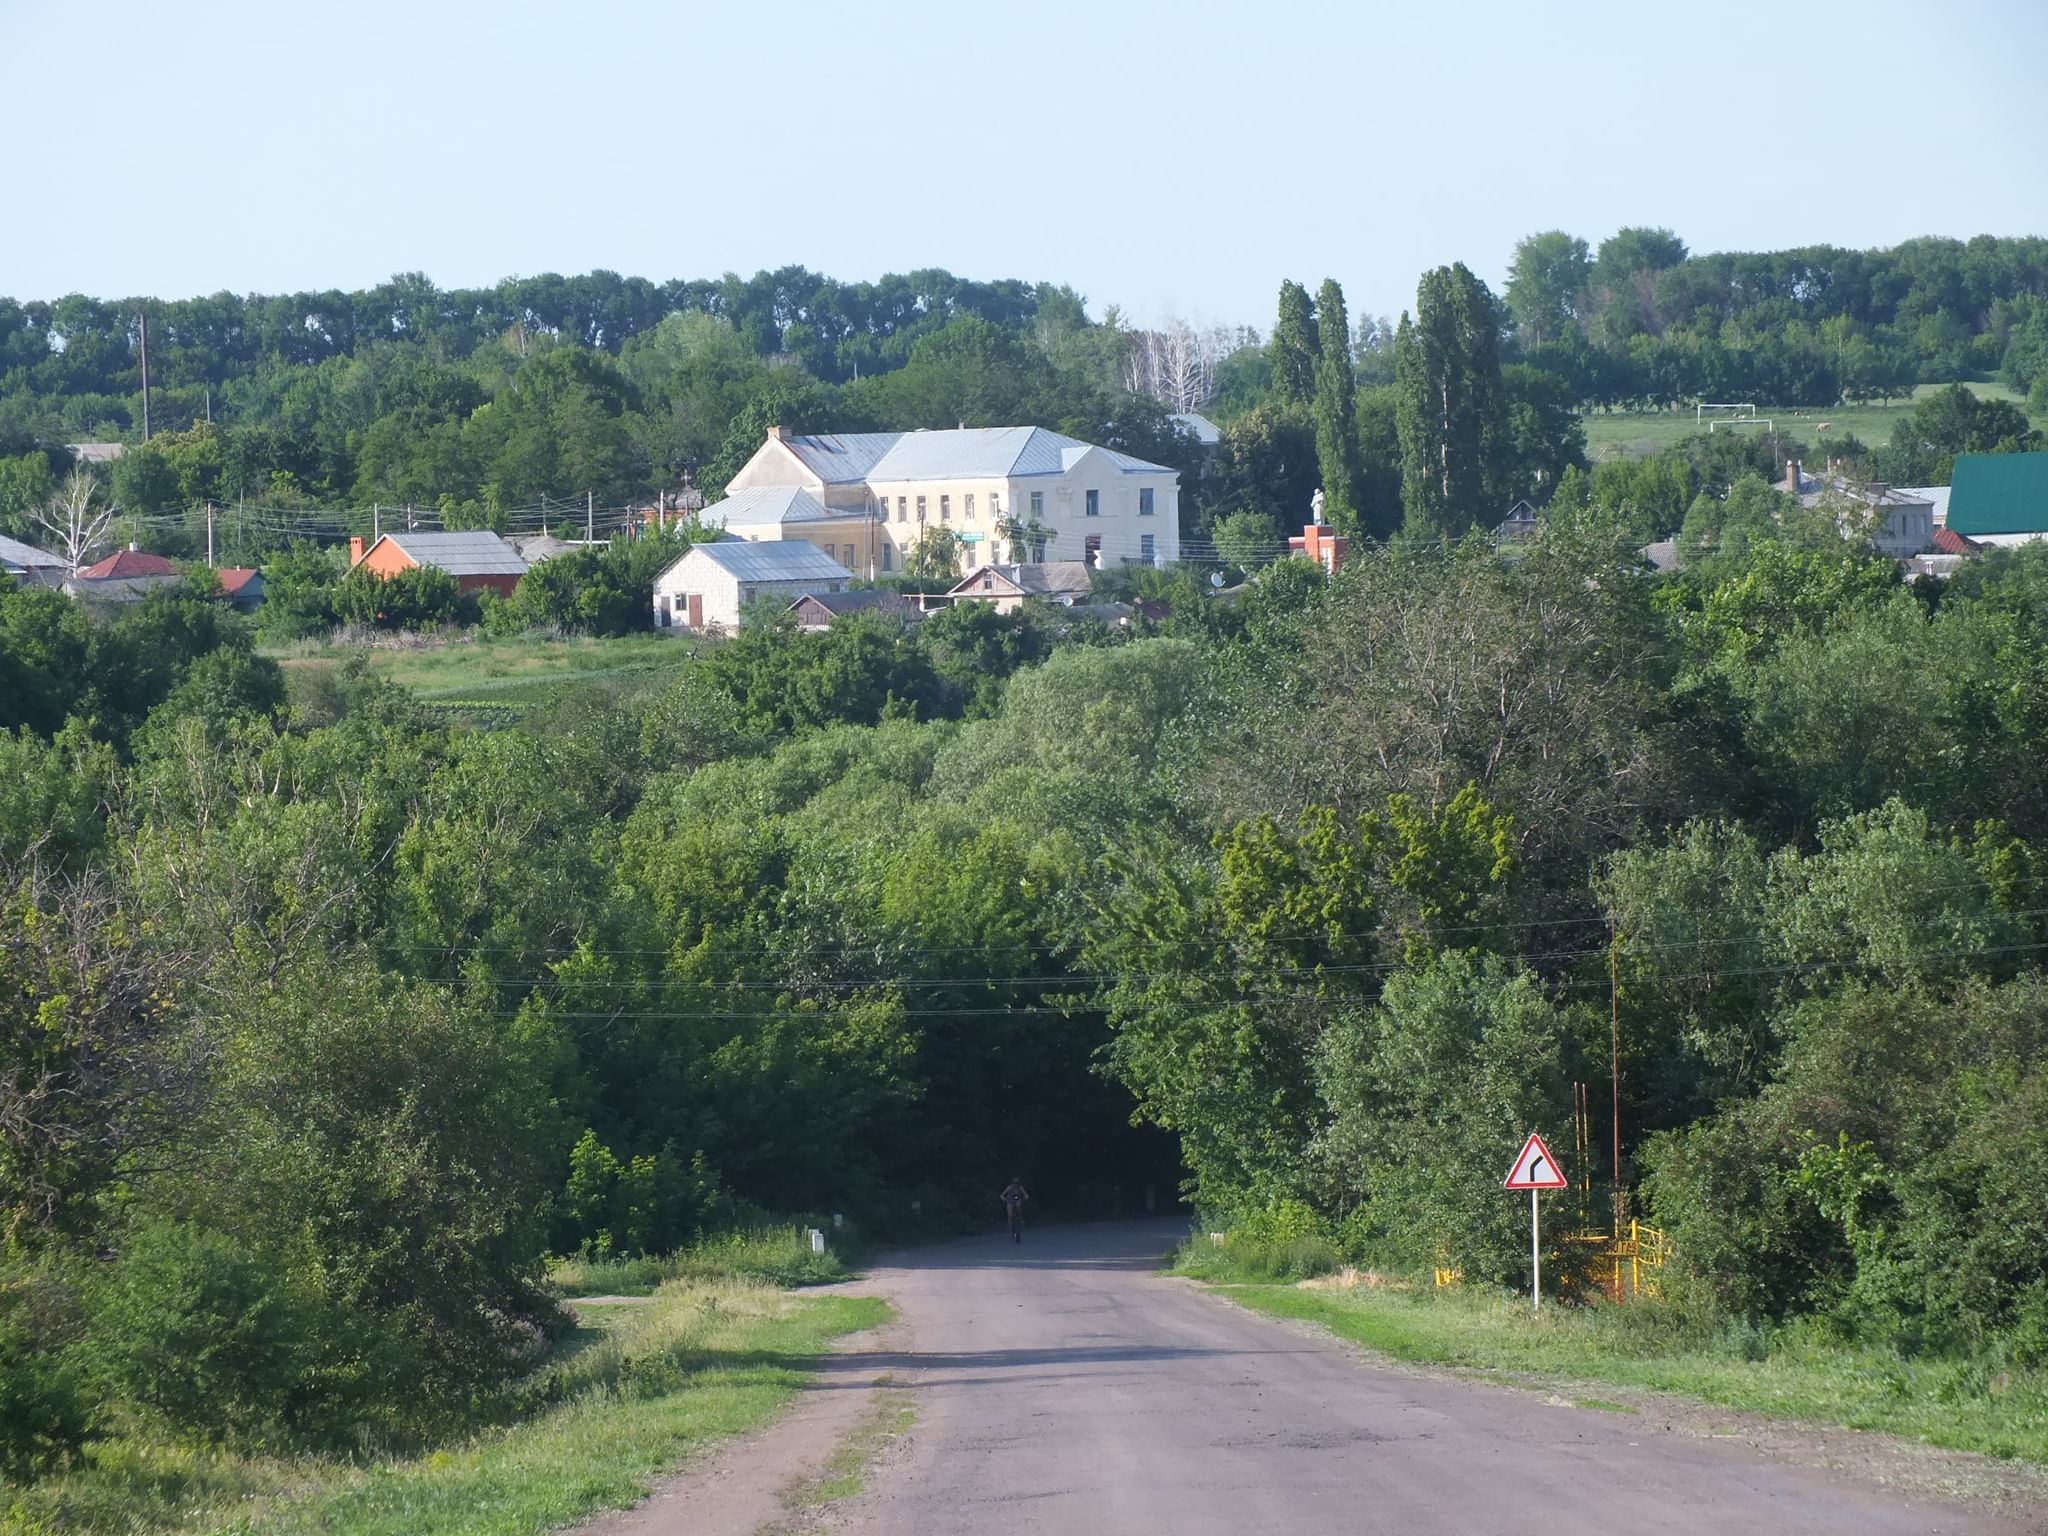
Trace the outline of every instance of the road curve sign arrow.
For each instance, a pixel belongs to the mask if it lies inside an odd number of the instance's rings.
[[[1563,1189],[1569,1186],[1559,1164],[1539,1134],[1531,1133],[1504,1181],[1504,1187],[1509,1191]]]

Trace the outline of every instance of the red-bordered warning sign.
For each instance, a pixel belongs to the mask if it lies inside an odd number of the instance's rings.
[[[1568,1187],[1568,1182],[1559,1164],[1539,1134],[1531,1133],[1507,1175],[1504,1186],[1509,1191],[1562,1189]]]

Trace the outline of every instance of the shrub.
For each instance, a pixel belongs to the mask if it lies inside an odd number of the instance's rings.
[[[73,1288],[53,1270],[0,1256],[0,1475],[20,1482],[65,1464],[77,1454],[92,1432],[93,1414],[81,1357],[77,1347],[80,1313]]]
[[[316,1299],[297,1294],[276,1257],[197,1224],[160,1220],[141,1223],[128,1234],[120,1256],[92,1286],[91,1349],[103,1382],[113,1396],[184,1434],[211,1440],[274,1440],[304,1417],[318,1352],[317,1330],[311,1325]]]

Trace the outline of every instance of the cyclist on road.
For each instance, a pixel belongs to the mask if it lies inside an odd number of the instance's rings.
[[[1009,1184],[1001,1193],[1000,1197],[1006,1206],[1008,1218],[1008,1228],[1014,1242],[1021,1242],[1021,1205],[1030,1198],[1018,1175],[1013,1177]]]

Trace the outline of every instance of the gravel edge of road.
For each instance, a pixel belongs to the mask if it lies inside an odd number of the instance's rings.
[[[1615,1404],[1639,1416],[1645,1433],[1659,1432],[1701,1439],[1732,1440],[1773,1459],[1851,1477],[1900,1493],[1981,1502],[2020,1511],[2039,1510],[2048,1531],[2048,1468],[1928,1444],[1900,1436],[1727,1407],[1682,1394],[1543,1373],[1436,1364],[1401,1359],[1347,1338],[1319,1322],[1277,1316],[1236,1302],[1229,1287],[1164,1273],[1159,1276],[1305,1337],[1337,1347],[1365,1367],[1414,1377],[1483,1385],[1531,1397],[1547,1407],[1576,1412],[1612,1412]]]

